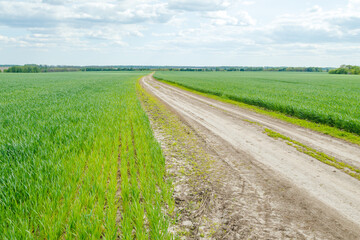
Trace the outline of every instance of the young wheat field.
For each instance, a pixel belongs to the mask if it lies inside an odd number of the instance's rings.
[[[156,72],[155,77],[170,82],[201,92],[206,93],[241,102],[262,107],[280,112],[303,119],[336,127],[353,133],[360,134],[360,76],[350,75],[331,75],[324,73],[269,72],[165,72]]]
[[[115,239],[119,237],[123,239],[168,239],[172,237],[167,231],[170,219],[166,215],[174,206],[170,181],[165,181],[165,163],[160,146],[153,136],[147,116],[142,109],[136,94],[136,81],[144,72],[105,72],[99,73],[8,74],[0,74],[0,235],[0,239]]]

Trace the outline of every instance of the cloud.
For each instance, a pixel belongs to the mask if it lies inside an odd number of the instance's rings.
[[[313,13],[317,12],[321,12],[322,10],[322,8],[320,6],[316,5],[308,9],[308,12]]]
[[[79,26],[109,23],[127,24],[161,22],[166,22],[170,20],[172,15],[166,8],[166,3],[158,3],[150,4],[144,3],[127,8],[115,1],[69,1],[66,5],[62,2],[58,1],[43,0],[42,2],[12,1],[0,1],[0,25],[4,25],[12,27],[53,27],[63,24]]]
[[[134,23],[151,22],[164,23],[169,21],[172,17],[172,13],[167,10],[166,5],[167,4],[142,4],[132,9],[128,9],[122,12],[118,12],[118,13],[114,20],[119,20],[119,22],[124,23]]]
[[[332,8],[319,2],[314,7],[297,9],[290,8],[286,10],[287,5],[296,3],[282,4],[281,11],[287,14],[272,14],[283,1],[275,1],[272,6],[264,6],[263,1],[239,0],[97,0],[0,0],[0,42],[4,49],[8,47],[18,47],[38,49],[77,50],[92,50],[113,52],[112,49],[142,53],[146,50],[159,53],[180,51],[190,55],[194,52],[230,53],[235,55],[248,54],[256,56],[277,54],[281,55],[324,54],[335,54],[334,47],[344,52],[350,48],[355,52],[359,52],[360,26],[360,0],[353,0],[345,1],[341,8]]]
[[[0,35],[0,41],[5,43],[16,42],[18,41],[14,38],[11,38],[6,36]]]
[[[23,37],[19,38],[11,37],[0,35],[0,42],[1,42],[8,45],[6,46],[24,47],[39,47],[42,45],[40,41],[39,43],[40,36],[37,36],[37,43],[30,43],[32,42],[28,40],[30,39],[25,39],[30,37]]]
[[[66,4],[70,2],[69,0],[42,0],[42,2],[47,4],[54,5],[62,5]]]
[[[353,10],[354,11],[359,11],[360,9],[360,0],[349,0],[348,7],[348,8]]]
[[[270,36],[273,42],[280,43],[320,43],[337,42],[342,38],[338,34],[334,33],[323,28],[317,29],[319,28],[309,28],[308,26],[294,25],[284,25],[277,27],[272,31]]]
[[[87,48],[93,45],[98,45],[102,47],[114,44],[118,46],[125,46],[129,45],[124,41],[124,37],[143,37],[143,31],[146,25],[166,23],[171,20],[173,15],[171,11],[167,8],[167,4],[155,1],[151,4],[147,1],[138,0],[130,1],[108,0],[101,1],[69,0],[62,1],[54,0],[48,0],[12,1],[6,0],[0,2],[0,27],[14,29],[26,29],[27,35],[17,36],[19,46],[24,47],[49,47],[58,46],[80,48]],[[8,39],[6,43],[16,43]]]
[[[253,1],[244,1],[240,2],[241,4],[249,6],[249,5],[253,5],[257,2]]]
[[[169,9],[187,11],[194,11],[203,12],[212,11],[216,11],[224,9],[229,6],[229,2],[228,1],[220,0],[171,0],[168,5]]]
[[[190,55],[193,51],[200,52],[222,52],[226,54],[242,53],[257,56],[265,55],[270,57],[274,55],[283,56],[312,56],[335,56],[336,53],[341,52],[349,54],[346,50],[351,46],[352,50],[358,54],[360,53],[360,45],[357,40],[360,39],[360,17],[358,13],[345,4],[343,9],[335,9],[325,10],[320,6],[316,5],[308,9],[304,9],[300,13],[279,15],[266,22],[261,24],[240,6],[236,8],[232,5],[219,10],[212,10],[216,8],[192,8],[199,10],[195,12],[186,11],[186,17],[193,16],[194,19],[189,18],[190,23],[187,28],[180,29],[177,33],[173,31],[162,34],[152,34],[163,39],[145,46],[145,48],[153,48],[159,51],[167,51],[171,49],[179,51],[185,51]],[[195,16],[201,16],[202,19],[199,25],[199,18]],[[336,47],[339,51],[334,51]]]
[[[237,12],[233,14],[228,13],[230,12],[224,11],[217,11],[215,12],[209,12],[204,15],[206,17],[211,19],[212,24],[217,25],[226,25],[241,26],[245,26],[254,25],[256,22],[247,12],[243,11]]]
[[[47,5],[33,2],[20,2],[0,1],[0,25],[4,25],[12,27],[20,27],[43,26],[53,26],[54,21],[56,18],[56,12],[52,8]]]
[[[360,3],[360,1],[351,0],[348,6],[342,9],[336,9],[326,11],[317,5],[303,13],[298,15],[284,15],[277,18],[265,29],[261,32],[266,32],[268,38],[272,38],[273,42],[284,43],[336,43],[334,42],[343,43],[358,43],[360,36],[360,15],[352,8],[350,8],[355,2]]]

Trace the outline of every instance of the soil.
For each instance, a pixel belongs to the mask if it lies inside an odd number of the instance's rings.
[[[169,171],[174,180],[177,211],[179,218],[177,224],[173,226],[173,231],[180,233],[184,239],[360,239],[360,181],[333,167],[323,163],[291,146],[282,140],[269,137],[264,131],[266,127],[303,144],[356,167],[360,166],[360,148],[355,145],[303,128],[229,104],[224,103],[188,92],[155,80],[151,74],[140,80],[144,89],[156,97],[167,106],[168,111],[145,102],[145,108],[149,114],[155,134],[163,148],[167,162]],[[170,110],[175,114],[165,114]]]

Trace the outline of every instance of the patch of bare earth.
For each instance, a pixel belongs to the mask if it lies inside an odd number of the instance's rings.
[[[190,119],[185,117],[166,103],[145,92],[139,93],[144,107],[148,114],[156,137],[161,144],[165,155],[168,172],[168,176],[173,179],[177,218],[176,223],[172,225],[171,231],[175,232],[184,239],[360,239],[356,229],[352,223],[341,217],[318,200],[308,195],[281,176],[277,176],[264,165],[256,161],[246,152],[233,147],[203,126]],[[148,87],[142,86],[148,91]]]

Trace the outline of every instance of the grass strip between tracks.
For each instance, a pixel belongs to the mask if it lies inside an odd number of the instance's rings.
[[[360,169],[358,169],[350,165],[343,162],[338,161],[333,157],[327,155],[327,154],[320,152],[301,143],[274,131],[271,130],[267,128],[265,128],[264,133],[265,133],[270,137],[274,138],[275,139],[280,139],[284,140],[287,144],[297,149],[298,151],[306,154],[326,164],[334,167],[359,180],[360,180]]]
[[[165,83],[169,85],[174,86],[187,91],[203,96],[223,102],[228,103],[265,115],[288,122],[292,124],[296,125],[316,131],[333,137],[341,139],[360,146],[360,136],[356,134],[344,131],[340,129],[323,124],[313,122],[289,116],[279,112],[269,110],[264,108],[251,105],[245,103],[232,100],[203,92],[198,91],[173,82],[168,81],[164,79],[160,79],[155,77],[154,78],[159,81]]]

